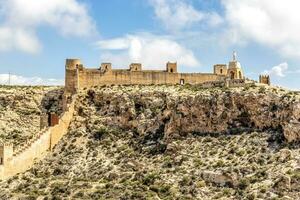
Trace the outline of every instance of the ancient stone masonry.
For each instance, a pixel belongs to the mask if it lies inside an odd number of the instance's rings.
[[[92,86],[113,85],[131,85],[138,84],[142,85],[161,84],[201,84],[212,85],[212,86],[221,84],[228,85],[228,80],[238,80],[230,83],[240,83],[246,80],[240,62],[237,62],[236,53],[234,53],[232,61],[230,61],[228,65],[224,64],[218,64],[214,66],[214,73],[178,73],[177,68],[177,63],[172,63],[168,62],[166,65],[166,70],[142,70],[142,64],[138,63],[132,63],[129,67],[129,69],[112,69],[112,63],[102,63],[100,68],[89,69],[83,66],[83,65],[79,59],[67,59],[65,69],[66,70],[65,89],[66,95],[76,94],[80,89],[94,87]]]
[[[13,146],[10,144],[0,144],[0,179],[5,179],[10,177],[18,173],[23,172],[30,168],[36,160],[42,159],[46,153],[50,150],[52,150],[62,137],[67,133],[69,125],[72,119],[74,111],[74,107],[76,99],[73,95],[71,102],[67,104],[67,108],[65,112],[58,118],[58,116],[54,114],[51,114],[49,123],[50,127],[44,125],[45,122],[41,122],[43,128],[39,134],[25,145],[17,149],[13,149]]]
[[[259,83],[264,84],[271,85],[270,78],[270,76],[268,75],[260,75],[259,78]]]

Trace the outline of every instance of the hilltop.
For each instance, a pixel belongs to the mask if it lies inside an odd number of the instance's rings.
[[[35,164],[31,169],[0,184],[0,199],[8,199],[14,197],[34,199],[40,197],[62,199],[70,197],[74,199],[245,199],[281,199],[297,199],[300,195],[299,187],[300,179],[300,153],[299,138],[295,131],[300,118],[300,94],[281,89],[269,87],[223,88],[203,89],[196,86],[125,86],[97,87],[83,90],[78,94],[75,114],[68,133],[45,159]],[[33,93],[25,93],[28,101],[32,103],[34,98],[39,98],[34,104],[36,110],[40,110],[42,95],[56,89],[43,89],[32,89]],[[59,103],[50,103],[52,108],[59,111]],[[24,124],[13,124],[17,129],[22,128]],[[28,116],[37,117],[39,113],[33,112]],[[12,94],[20,92],[16,87]],[[56,98],[62,93],[55,91]],[[27,127],[36,126],[36,123]],[[22,107],[28,107],[25,103]]]

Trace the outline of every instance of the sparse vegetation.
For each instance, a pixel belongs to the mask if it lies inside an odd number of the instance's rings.
[[[261,129],[253,128],[251,123],[244,123],[248,129],[241,129],[241,120],[253,120],[253,112],[258,109],[262,117],[255,121],[258,127],[268,116],[261,112],[273,113],[289,108],[290,102],[280,102],[287,91],[273,90],[266,88],[261,94],[258,87],[250,86],[245,89],[241,88],[230,89],[216,88],[206,90],[189,85],[183,86],[163,86],[118,86],[93,88],[94,94],[88,96],[88,90],[83,91],[79,96],[77,104],[77,111],[68,133],[59,143],[52,152],[26,172],[15,176],[8,180],[0,183],[0,199],[8,199],[15,197],[22,199],[133,199],[206,199],[279,199],[285,196],[295,199],[300,196],[299,190],[300,176],[299,170],[295,169],[300,151],[299,144],[288,145],[283,141],[271,139],[277,129]],[[235,134],[224,132],[218,132],[218,128],[226,117],[222,115],[224,110],[232,119],[228,128],[236,128]],[[215,126],[215,132],[196,130],[198,131],[185,132],[188,126],[198,120],[195,127],[205,127],[206,123],[210,123],[211,127]],[[23,134],[15,126],[8,135],[14,140]],[[238,105],[245,101],[255,101],[260,106],[255,108]],[[270,91],[273,95],[271,104],[262,100]],[[173,122],[180,123],[183,127],[172,126]],[[200,108],[207,112],[200,113],[195,109]],[[236,96],[235,104],[229,101]],[[250,97],[261,95],[258,100]],[[299,100],[298,94],[294,96],[295,101]],[[280,105],[276,104],[276,98],[279,98]],[[184,125],[185,119],[191,119]],[[285,184],[290,187],[282,189]],[[271,123],[277,123],[275,118]],[[33,112],[29,116],[37,114]],[[285,177],[281,179],[279,175]]]
[[[53,111],[59,114],[62,112],[59,104],[63,89],[58,87],[48,87],[36,86],[32,87],[26,86],[0,86],[0,142],[13,142],[15,149],[25,144],[29,140],[39,133],[40,129],[40,117],[42,112],[49,112]]]

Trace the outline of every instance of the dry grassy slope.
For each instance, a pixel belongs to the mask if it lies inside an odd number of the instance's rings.
[[[300,150],[298,144],[286,144],[283,139],[281,133],[274,130],[262,132],[244,128],[235,130],[235,135],[229,134],[206,134],[198,132],[170,137],[160,125],[156,126],[157,118],[161,114],[161,94],[170,97],[169,105],[180,105],[178,97],[201,96],[205,99],[214,98],[215,94],[222,92],[221,90],[199,90],[195,88],[186,88],[171,86],[153,86],[141,87],[124,87],[100,88],[81,92],[77,105],[77,113],[73,121],[69,132],[46,159],[38,163],[29,171],[14,177],[0,185],[0,199],[20,198],[77,199],[256,199],[297,199],[300,195]],[[277,96],[286,96],[288,92],[277,90],[269,90]],[[249,88],[245,93],[259,93],[258,88]],[[137,121],[140,126],[129,123],[120,123],[125,120]],[[289,94],[291,99],[297,101],[299,98],[293,94]],[[230,90],[237,95],[243,91]],[[97,93],[108,98],[98,98]],[[120,124],[114,123],[119,120]]]
[[[57,110],[58,106],[56,103],[59,97],[62,92],[62,88],[56,87],[28,87],[16,86],[12,87],[4,86],[0,86],[0,141],[11,142],[17,147],[23,144],[30,139],[36,134],[40,131],[40,113],[47,110],[48,111],[52,109]]]

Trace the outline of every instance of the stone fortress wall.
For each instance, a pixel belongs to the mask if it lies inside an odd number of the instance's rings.
[[[41,134],[40,134],[26,145],[18,149],[14,150],[12,145],[8,144],[0,145],[0,179],[6,179],[17,174],[18,173],[23,172],[29,169],[34,163],[34,162],[39,160],[43,158],[49,150],[52,150],[62,137],[67,133],[69,125],[72,119],[75,108],[75,102],[76,98],[73,97],[73,99],[71,103],[67,105],[67,109],[62,115],[59,119],[58,124],[52,127],[47,128],[41,131]]]
[[[139,84],[143,85],[158,84],[198,84],[203,83],[209,81],[220,81],[225,80],[226,76],[212,73],[177,73],[177,63],[167,63],[166,70],[142,70],[141,64],[135,63],[131,64],[129,69],[112,69],[111,64],[109,63],[103,63],[100,68],[96,69],[90,69],[83,67],[80,60],[76,59],[68,59],[66,62],[66,91],[74,94],[78,90],[83,88],[87,88],[95,86],[108,85],[128,85]]]
[[[234,53],[232,62],[231,60],[228,65],[224,64],[220,64],[214,65],[213,73],[178,73],[177,68],[177,63],[173,63],[167,62],[165,70],[143,70],[141,63],[132,63],[129,67],[129,69],[113,69],[111,63],[102,63],[99,68],[90,69],[83,66],[83,65],[79,59],[67,59],[65,68],[66,72],[65,87],[66,85],[66,92],[70,94],[75,94],[78,90],[95,86],[110,85],[129,85],[138,84],[142,85],[159,84],[200,84],[216,82],[226,82],[226,80],[245,80],[245,79],[241,65],[236,59],[236,54]]]

